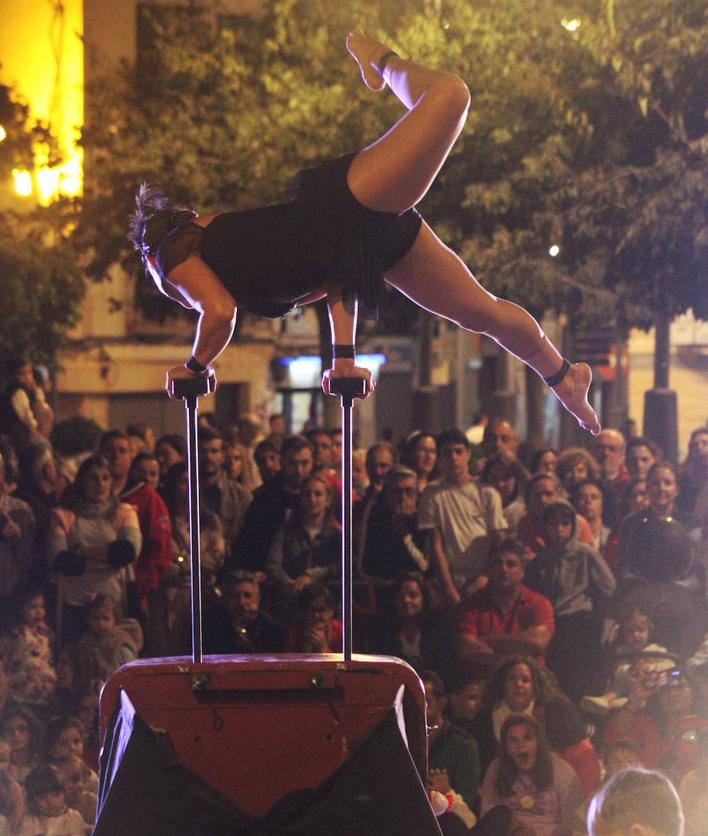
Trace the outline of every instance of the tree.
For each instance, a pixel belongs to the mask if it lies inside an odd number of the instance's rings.
[[[56,352],[67,343],[66,330],[76,322],[78,304],[84,292],[83,279],[68,245],[68,232],[58,206],[51,209],[40,208],[20,213],[9,210],[0,211],[0,279],[4,303],[0,308],[0,363],[5,363],[14,357],[25,355],[54,367]],[[0,144],[0,177],[9,180],[13,168],[33,170],[35,147],[40,143],[45,146],[50,164],[58,162],[56,144],[48,128],[32,120],[27,107],[10,88],[0,85],[0,119],[7,136]]]

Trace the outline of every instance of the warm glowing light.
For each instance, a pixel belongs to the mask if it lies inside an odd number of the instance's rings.
[[[575,18],[571,19],[564,18],[561,20],[561,24],[568,32],[575,32],[579,28],[581,24],[580,20]]]
[[[58,169],[58,190],[60,194],[71,197],[80,194],[82,187],[82,166],[80,156],[78,153]]]
[[[52,169],[46,166],[42,166],[36,172],[36,180],[40,204],[46,205],[51,202],[53,195],[56,194],[58,177],[56,169]]]
[[[558,245],[553,245],[549,248],[548,252],[551,257],[555,257],[559,255],[560,251],[560,249]]]
[[[2,125],[0,125],[0,142],[1,142],[6,139],[7,135],[6,131]]]
[[[25,170],[13,169],[12,174],[14,181],[14,187],[17,194],[24,197],[31,195],[33,190],[32,178],[31,173]]]

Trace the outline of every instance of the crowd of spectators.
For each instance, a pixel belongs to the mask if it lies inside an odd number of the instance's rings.
[[[685,799],[688,833],[708,832],[708,726],[705,707],[708,655],[705,623],[708,555],[708,427],[695,430],[680,468],[665,459],[653,440],[605,429],[582,448],[525,450],[508,420],[491,418],[482,433],[417,431],[396,443],[382,440],[354,454],[355,652],[397,656],[416,668],[425,686],[430,732],[430,788],[448,796],[451,808],[440,820],[446,833],[469,832],[477,818],[502,806],[511,813],[495,824],[500,834],[585,834],[584,811],[601,782],[630,764],[661,770]],[[191,647],[187,463],[183,436],[157,434],[145,423],[109,428],[85,455],[69,458],[51,447],[53,415],[27,361],[16,363],[0,407],[0,833],[90,833],[96,803],[97,711],[99,689],[117,667],[139,657],[189,654]],[[339,652],[342,642],[338,584],[341,548],[341,432],[316,426],[290,436],[281,415],[262,425],[250,415],[236,428],[216,427],[209,414],[200,416],[201,548],[204,653]]]

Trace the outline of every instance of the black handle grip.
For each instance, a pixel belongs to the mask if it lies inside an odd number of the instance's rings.
[[[363,378],[357,377],[331,377],[329,380],[329,390],[331,395],[346,396],[361,396],[365,394],[366,390],[366,382]]]
[[[216,378],[212,369],[206,374],[197,377],[186,379],[178,379],[172,381],[172,393],[177,398],[184,398],[194,396],[206,395],[214,391],[216,387]]]

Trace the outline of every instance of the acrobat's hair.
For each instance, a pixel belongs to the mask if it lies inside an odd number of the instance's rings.
[[[154,256],[163,238],[179,224],[196,216],[196,212],[190,207],[181,205],[160,190],[151,186],[146,182],[142,182],[135,196],[136,208],[130,219],[130,229],[128,237],[133,246],[143,259],[149,255]]]

